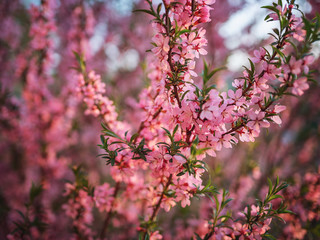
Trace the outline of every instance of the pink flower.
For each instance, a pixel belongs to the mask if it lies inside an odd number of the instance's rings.
[[[303,95],[304,91],[310,88],[309,87],[309,86],[307,82],[307,77],[302,77],[300,78],[295,80],[293,84],[293,86],[292,93],[296,95],[300,95],[299,96]]]
[[[270,63],[269,65],[267,62],[263,62],[262,67],[263,65],[263,69],[265,72],[263,77],[267,79],[268,80],[275,80],[277,79],[277,75],[281,73],[281,69],[278,68],[274,65]]]
[[[203,6],[200,10],[200,18],[199,22],[202,23],[208,22],[212,21],[210,19],[210,9],[212,9],[206,6],[204,8]]]
[[[102,184],[104,185],[98,186],[96,187],[94,193],[94,200],[96,205],[100,212],[105,211],[107,211],[108,212],[111,208],[112,203],[114,198],[113,197],[114,188],[110,188],[110,185],[107,183]]]
[[[302,66],[305,74],[308,74],[309,72],[309,65],[311,65],[314,61],[315,60],[314,56],[310,55],[302,59],[303,61],[303,62]]]
[[[267,120],[264,120],[265,114],[264,112],[256,111],[251,111],[248,115],[248,116],[250,120],[247,124],[247,126],[253,130],[254,137],[256,137],[258,136],[260,132],[260,128],[263,127],[263,128],[267,128],[271,125],[270,124]]]
[[[235,79],[232,84],[232,86],[236,88],[237,89],[242,89],[244,85],[244,79]]]
[[[231,90],[228,90],[228,95],[232,101],[229,103],[234,104],[237,106],[241,106],[245,101],[245,100],[242,96],[242,89],[237,89],[239,90],[235,90],[237,91],[235,92]]]
[[[211,102],[208,102],[204,104],[202,108],[203,108],[200,114],[200,118],[202,119],[206,119],[211,120],[213,119],[213,112],[215,109],[216,108],[209,103]]]
[[[258,63],[265,60],[266,50],[263,48],[261,46],[259,50],[260,51],[256,50],[254,52],[255,57],[252,58],[252,62],[257,63]]]
[[[162,34],[158,34],[154,36],[153,39],[152,39],[157,46],[152,49],[152,52],[156,55],[164,54],[162,55],[164,55],[169,52],[170,49],[169,44],[169,39],[168,37],[164,37]]]
[[[272,113],[276,113],[277,114],[285,110],[286,108],[286,107],[281,105],[277,105],[274,107],[274,111],[273,109]],[[282,121],[280,117],[278,116],[280,115],[275,115],[277,116],[272,116],[271,118],[275,123],[280,124],[282,123]]]
[[[238,132],[240,141],[245,142],[254,142],[255,140],[252,134],[245,128],[241,128],[241,129],[236,132]]]
[[[171,208],[175,206],[176,204],[176,203],[173,198],[167,197],[166,197],[162,200],[161,207],[167,212],[169,212]]]
[[[231,140],[233,140],[236,144],[237,140],[237,139],[229,134],[228,134],[221,136],[218,141],[216,147],[216,148],[219,152],[222,148],[223,147],[228,148],[232,148]]]
[[[163,239],[162,235],[158,232],[160,231],[154,231],[156,232],[152,232],[150,235],[150,240],[159,240]]]
[[[235,236],[241,236],[240,239],[244,239],[244,235],[245,237],[248,232],[249,232],[248,227],[247,225],[242,225],[242,224],[238,222],[236,223],[232,226],[233,228],[233,229]]]
[[[296,75],[297,75],[301,73],[302,64],[302,60],[298,60],[298,61],[294,58],[296,57],[292,57],[290,60],[289,64],[291,72]]]

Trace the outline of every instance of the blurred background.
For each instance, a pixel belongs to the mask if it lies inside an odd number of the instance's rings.
[[[31,27],[39,15],[32,8],[41,4],[41,0],[1,0],[0,7],[0,181],[0,238],[4,239],[16,226],[12,223],[21,217],[16,210],[25,211],[32,183],[41,183],[45,188],[41,201],[47,212],[46,218],[51,224],[48,231],[52,239],[67,239],[72,229],[64,227],[70,223],[61,207],[65,201],[62,196],[65,182],[74,178],[69,166],[81,164],[87,173],[90,184],[95,185],[105,182],[113,183],[109,174],[109,170],[102,158],[96,157],[100,152],[97,146],[101,129],[99,119],[84,115],[84,106],[76,96],[76,72],[72,68],[77,64],[72,51],[82,52],[86,59],[88,69],[93,69],[100,74],[107,87],[106,95],[114,101],[120,118],[131,122],[137,129],[140,123],[138,104],[139,92],[149,84],[147,65],[153,32],[149,15],[131,12],[136,9],[146,8],[145,2],[137,0],[70,0],[52,1],[45,26]],[[277,222],[272,230],[278,239],[320,239],[320,179],[320,115],[319,60],[313,66],[315,82],[310,84],[310,89],[300,98],[288,97],[282,101],[288,108],[282,115],[283,122],[281,128],[276,125],[266,131],[253,143],[240,143],[231,149],[221,151],[216,158],[206,159],[211,173],[204,177],[211,180],[216,187],[228,189],[234,199],[231,208],[235,213],[243,208],[245,203],[253,203],[254,199],[265,195],[268,177],[273,179],[278,176],[292,185],[285,195],[291,210],[298,215],[286,217],[287,225]],[[264,21],[267,11],[260,6],[273,2],[268,0],[217,0],[211,13],[211,22],[205,26],[208,41],[206,61],[212,68],[227,66],[228,70],[221,72],[214,80],[218,90],[230,89],[233,79],[242,75],[243,66],[248,64],[248,59],[259,46],[268,46],[272,41],[268,34],[275,25]],[[165,239],[190,239],[194,231],[201,231],[204,219],[208,219],[213,204],[204,198],[185,208],[178,207],[160,219],[161,227],[170,230],[164,235]],[[307,18],[313,18],[320,9],[320,0],[296,1]],[[134,239],[135,227],[127,223],[128,236],[121,232],[116,218],[113,223],[109,239],[125,239],[129,236]],[[35,35],[45,38],[45,46],[41,48],[32,40]],[[320,52],[320,44],[313,46],[312,52],[318,59]],[[197,65],[197,72],[202,72],[203,62],[200,58]],[[95,212],[96,221],[102,220],[100,215]]]

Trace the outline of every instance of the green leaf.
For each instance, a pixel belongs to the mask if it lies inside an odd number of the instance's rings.
[[[33,182],[32,184],[29,195],[30,199],[30,203],[32,204],[33,203],[35,198],[41,194],[43,190],[43,188],[41,184],[39,185],[35,185]]]
[[[157,8],[157,15],[159,16],[161,11],[162,5],[162,3],[160,3]]]
[[[184,169],[184,170],[177,174],[176,176],[180,177],[178,176],[182,176],[188,171]]]
[[[269,189],[268,194],[270,195],[272,191],[273,186],[272,181],[268,178],[267,180],[269,185]]]
[[[181,98],[181,101],[185,98],[186,94],[191,90],[188,90],[184,92]]]
[[[28,221],[28,219],[20,210],[16,210],[16,212],[20,215],[23,220],[24,221]]]
[[[274,20],[272,19],[271,19],[270,15],[267,15],[264,20],[264,21],[268,21],[270,19],[272,21]]]
[[[291,211],[286,209],[287,210],[283,210],[282,213],[286,213],[295,215],[297,214]]]
[[[171,135],[170,131],[163,127],[161,128],[164,130],[165,130],[167,137],[168,135],[171,139]]]
[[[224,208],[229,202],[233,200],[234,199],[230,198],[228,199],[222,203],[221,208]]]
[[[84,74],[85,73],[86,65],[85,60],[84,62],[84,57],[85,56],[81,55],[75,51],[73,51],[73,52],[80,67],[80,71]]]
[[[104,130],[108,130],[108,127],[102,122],[101,121],[101,125]]]
[[[155,12],[150,10],[144,9],[138,9],[133,11],[134,13],[139,12],[143,12],[151,15],[155,17],[156,17],[156,16]]]
[[[273,240],[277,240],[275,237],[269,234],[264,234],[263,236],[269,239]]]
[[[273,28],[272,30],[277,36],[281,36],[280,35],[279,29],[275,28]]]
[[[277,48],[272,46],[273,51],[274,51],[283,59],[285,59],[285,55]]]
[[[188,29],[184,29],[178,32],[177,33],[178,36],[182,35],[182,34],[191,32],[192,31]]]
[[[196,240],[204,240],[196,233],[194,233],[196,237]]]
[[[115,133],[109,129],[108,128],[104,128],[103,133],[105,133],[106,136],[113,137],[118,139],[124,142],[124,140],[119,136]]]
[[[184,155],[180,153],[176,153],[176,155],[178,155],[182,157],[187,160],[189,159]]]
[[[110,162],[111,166],[114,166],[115,164],[115,158],[110,158]]]
[[[177,124],[174,129],[173,131],[173,135],[172,133],[173,137],[177,131],[179,127],[179,125]]]
[[[274,12],[279,13],[279,11],[276,7],[272,6],[263,6],[260,8],[264,8],[270,10]]]
[[[208,74],[208,78],[211,79],[212,76],[218,72],[224,70],[228,68],[224,67],[219,67],[221,68],[217,68],[212,71]]]
[[[100,139],[102,144],[104,145],[105,144],[105,140],[103,135],[100,135]]]
[[[284,199],[283,196],[279,195],[274,195],[270,197],[269,200],[270,201],[271,201],[278,198]]]
[[[220,215],[218,219],[223,219],[220,221],[224,222],[228,221],[227,220],[231,218],[231,216],[227,215],[221,215],[221,217]]]
[[[248,59],[250,63],[251,68],[251,72],[254,73],[255,71],[255,66],[253,62],[252,63],[251,59]]]
[[[114,141],[109,144],[110,145],[119,144],[123,144],[125,142],[121,141]]]

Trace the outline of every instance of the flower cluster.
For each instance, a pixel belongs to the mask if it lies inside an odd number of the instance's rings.
[[[188,1],[174,2],[164,1],[155,11],[151,1],[147,1],[151,10],[143,10],[155,17],[153,24],[156,31],[151,52],[157,57],[150,63],[150,74],[151,86],[141,94],[140,108],[145,115],[136,135],[130,135],[127,131],[122,138],[118,126],[107,127],[114,122],[103,117],[107,124],[103,132],[106,138],[102,139],[102,147],[107,152],[104,156],[113,167],[111,171],[116,182],[124,182],[127,186],[122,194],[126,194],[141,176],[141,170],[145,170],[142,187],[139,181],[138,188],[144,190],[134,199],[142,201],[148,210],[140,229],[143,235],[152,234],[151,225],[155,220],[161,207],[168,211],[180,201],[183,207],[190,204],[190,198],[203,189],[201,176],[205,171],[204,157],[208,154],[213,156],[223,148],[231,148],[239,139],[244,142],[253,141],[260,135],[261,128],[269,128],[271,122],[282,124],[279,115],[286,107],[276,103],[289,89],[300,96],[308,87],[306,82],[310,65],[314,59],[310,56],[293,56],[287,57],[284,53],[295,31],[301,28],[301,21],[293,15],[293,7],[282,11],[282,4],[272,9],[278,17],[272,20],[287,21],[286,25],[282,23],[271,52],[263,48],[254,52],[255,56],[241,78],[236,79],[233,83],[234,90],[220,92],[208,84],[213,75],[220,69],[210,71],[205,63],[202,87],[198,87],[192,78],[198,75],[194,72],[195,58],[207,53],[204,48],[206,46],[205,31],[199,24],[210,21],[208,14],[214,1]],[[89,72],[87,84],[84,78],[79,83],[91,114],[104,116],[104,111],[99,109],[101,89],[100,78]],[[251,228],[251,233],[243,232],[244,236],[264,234],[270,224],[269,220],[261,223],[261,227]],[[108,206],[114,201],[112,196]],[[137,204],[138,209],[144,206]],[[161,7],[165,8],[161,15]]]
[[[240,239],[261,240],[263,235],[270,229],[270,225],[272,220],[271,218],[267,218],[269,219],[256,221],[254,225],[252,226],[251,226],[247,223],[233,222],[231,226],[225,227],[216,228],[211,237],[214,239],[227,239],[225,240]],[[259,207],[258,207],[254,205],[250,206],[251,210],[250,215],[258,219],[260,217],[259,214]],[[244,214],[242,213],[238,214],[244,216]],[[247,212],[247,208],[243,211]]]
[[[76,230],[73,238],[76,239],[80,236],[87,239],[92,239],[94,234],[90,226],[93,222],[93,218],[92,209],[94,205],[94,200],[92,196],[92,190],[88,183],[87,178],[80,167],[73,167],[72,170],[76,179],[74,184],[68,183],[65,184],[65,190],[64,197],[67,198],[67,201],[62,207],[66,215],[72,219],[72,225]]]
[[[103,211],[107,211],[107,212],[111,210],[113,200],[114,200],[112,196],[114,191],[114,188],[110,188],[110,186],[108,183],[104,183],[103,185],[96,187],[94,194],[94,200],[97,207],[101,212]]]
[[[115,108],[112,102],[106,97],[102,95],[105,93],[105,83],[101,83],[101,76],[97,75],[92,71],[88,73],[87,80],[83,75],[79,75],[78,86],[77,90],[83,101],[87,106],[86,114],[95,116],[96,117],[101,116],[104,121],[113,124],[117,119],[117,113],[115,112]]]
[[[87,192],[81,189],[80,189],[75,199],[69,199],[67,203],[68,204],[63,205],[63,209],[65,210],[66,215],[72,219],[73,221],[73,225],[77,230],[79,234],[89,239],[94,239],[91,237],[93,234],[91,230],[90,225],[93,221],[92,209],[93,205],[93,201],[92,197],[89,196]],[[77,239],[76,236],[75,239]]]
[[[320,219],[319,217],[320,205],[319,197],[320,183],[320,177],[319,173],[320,169],[318,169],[318,172],[308,172],[303,176],[295,175],[294,178],[295,184],[293,188],[287,190],[284,196],[289,200],[288,203],[290,207],[297,215],[287,215],[283,216],[286,222],[288,222],[284,229],[283,239],[291,238],[298,239],[304,239],[307,233],[315,229]]]

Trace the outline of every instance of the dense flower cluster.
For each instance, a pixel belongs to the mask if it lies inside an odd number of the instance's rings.
[[[284,230],[284,234],[283,238],[304,239],[309,229],[316,225],[319,220],[320,204],[319,187],[320,189],[320,169],[316,172],[310,172],[302,176],[297,175],[293,178],[296,182],[294,187],[286,192],[285,197],[290,200],[289,204],[291,209],[297,214],[293,215],[284,216],[284,218],[288,223]],[[304,206],[308,204],[308,207]]]
[[[91,196],[89,196],[87,192],[82,189],[80,189],[73,200],[71,197],[66,204],[61,207],[65,210],[66,215],[73,220],[73,227],[77,229],[78,234],[88,239],[93,239],[92,237],[94,234],[90,227],[93,221],[92,209],[93,205],[93,200]],[[75,186],[68,184],[66,185],[67,191],[65,194],[67,196],[75,190]],[[77,234],[72,238],[77,240]]]
[[[282,8],[278,6],[277,18],[272,15],[273,20],[287,19],[288,23],[283,29],[284,35],[279,37],[271,53],[264,48],[254,52],[251,69],[245,69],[243,78],[236,79],[233,83],[235,90],[220,92],[206,85],[214,73],[209,73],[206,65],[201,89],[191,80],[198,75],[194,72],[196,58],[207,53],[204,48],[207,44],[204,30],[199,23],[210,22],[209,12],[214,1],[191,1],[173,2],[163,1],[164,13],[155,12],[149,0],[150,8],[149,13],[155,17],[153,24],[156,33],[152,40],[154,45],[151,51],[156,57],[149,65],[151,86],[142,92],[140,106],[144,116],[137,135],[128,136],[128,131],[124,136],[119,133],[119,126],[112,124],[116,117],[112,103],[108,105],[112,111],[106,111],[104,105],[107,100],[101,96],[104,90],[99,78],[92,72],[80,77],[79,85],[88,108],[87,112],[96,116],[101,115],[107,124],[104,132],[107,139],[103,139],[103,147],[107,152],[106,156],[112,165],[112,175],[117,183],[123,182],[126,186],[122,194],[126,195],[135,188],[141,189],[135,197],[137,211],[142,207],[147,206],[145,217],[146,223],[154,221],[160,208],[168,211],[180,201],[182,207],[189,205],[191,197],[203,188],[201,176],[206,171],[202,161],[206,153],[213,156],[223,148],[230,148],[239,140],[245,142],[252,141],[259,136],[261,129],[270,127],[271,121],[281,125],[279,113],[285,110],[285,106],[277,104],[277,100],[289,89],[296,95],[301,95],[308,88],[307,77],[309,66],[313,61],[313,56],[307,56],[297,59],[293,56],[288,60],[281,51],[288,45],[287,40],[292,37],[300,41],[307,33],[301,30],[301,20],[293,15],[291,6]],[[268,229],[269,220],[259,225],[248,234],[245,226],[241,226],[243,236],[252,236],[252,238],[263,235]],[[148,225],[142,225],[141,231],[147,234],[150,230]],[[98,209],[101,203],[96,200]],[[137,183],[136,179],[145,179]],[[143,152],[144,144],[147,151]],[[270,86],[275,87],[273,92]],[[113,196],[108,205],[113,201]],[[86,84],[85,78],[89,79]]]
[[[79,89],[77,90],[83,97],[83,101],[87,104],[87,109],[85,113],[89,115],[90,114],[96,117],[102,116],[103,120],[109,123],[109,124],[113,124],[117,119],[117,115],[115,111],[115,108],[113,104],[107,97],[103,96],[105,92],[105,84],[101,82],[101,77],[93,72],[91,71],[88,75],[88,80],[85,80],[81,74],[79,77]]]

